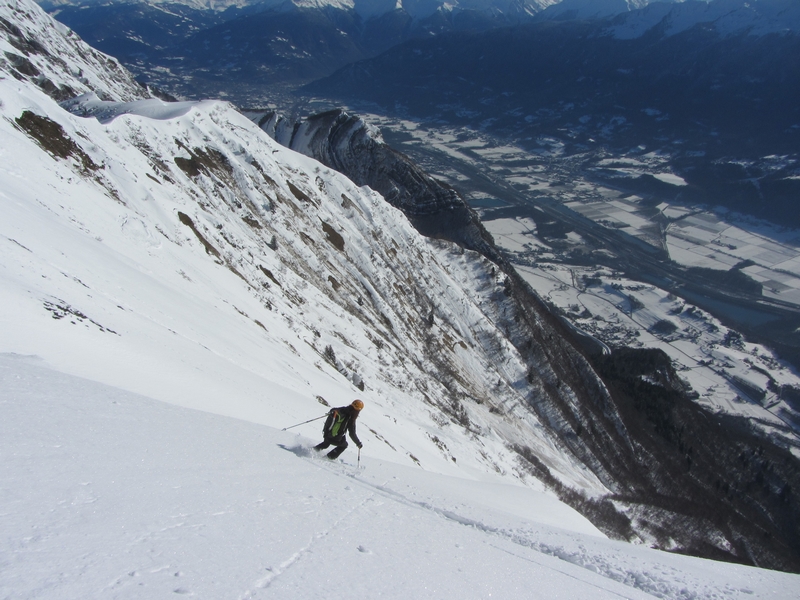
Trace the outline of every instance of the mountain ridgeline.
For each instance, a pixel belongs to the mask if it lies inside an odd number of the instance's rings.
[[[338,3],[307,5],[303,3],[257,3],[242,7],[232,6],[224,11],[202,10],[180,3],[111,2],[85,5],[52,6],[52,10],[59,20],[72,28],[93,46],[118,58],[137,75],[177,95],[196,97],[224,95],[242,105],[257,105],[264,100],[266,87],[288,90],[330,74],[346,64],[373,57],[406,40],[459,30],[480,31],[530,20],[534,11],[523,2],[510,2],[505,10],[478,9],[432,10],[417,14],[413,9],[387,8],[367,15]]]
[[[469,9],[418,11],[399,8],[368,13],[336,3],[254,4],[213,12],[182,3],[118,2],[53,6],[56,16],[98,48],[115,56],[143,80],[174,95],[188,97],[223,97],[243,106],[261,106],[270,101],[287,110],[294,102],[320,98],[353,106],[377,105],[390,114],[484,128],[493,134],[535,151],[543,137],[560,140],[565,156],[576,156],[593,177],[604,180],[603,159],[641,147],[669,156],[669,168],[689,184],[679,189],[645,176],[622,182],[610,176],[606,183],[662,200],[719,205],[784,224],[798,225],[800,111],[795,100],[800,92],[800,19],[796,3],[780,0],[691,2],[676,3],[618,2],[592,3],[563,1],[545,8],[543,3],[511,3],[498,10]]]

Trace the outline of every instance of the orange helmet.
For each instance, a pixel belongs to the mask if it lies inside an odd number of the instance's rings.
[[[364,406],[364,403],[360,400],[357,399],[352,402],[351,405],[354,408],[358,411],[362,410]]]

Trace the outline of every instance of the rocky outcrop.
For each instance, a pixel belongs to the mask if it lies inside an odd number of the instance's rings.
[[[269,113],[260,120],[261,127],[281,144],[314,158],[332,168],[345,174],[359,185],[366,185],[379,192],[391,204],[404,212],[420,232],[429,237],[447,239],[469,249],[473,249],[496,261],[501,260],[490,235],[457,191],[435,180],[407,157],[393,149],[382,141],[379,131],[358,117],[338,109],[309,117],[297,123],[290,123],[277,113]]]

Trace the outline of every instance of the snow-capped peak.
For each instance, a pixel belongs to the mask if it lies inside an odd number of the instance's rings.
[[[498,10],[502,12],[523,10],[529,14],[533,14],[560,0],[137,0],[151,4],[182,4],[198,10],[223,11],[233,7],[239,8],[254,7],[261,9],[284,8],[293,6],[307,8],[318,8],[331,7],[346,10],[353,10],[364,18],[377,17],[396,10],[402,10],[415,18],[423,18],[431,15],[440,10],[468,10],[487,11]],[[39,0],[40,4],[50,8],[68,5],[89,5],[109,2],[109,0]],[[131,0],[111,0],[111,2],[127,2]]]
[[[637,10],[652,4],[667,4],[683,2],[685,0],[562,0],[551,4],[538,17],[545,20],[550,19],[556,20],[569,19],[601,19]]]

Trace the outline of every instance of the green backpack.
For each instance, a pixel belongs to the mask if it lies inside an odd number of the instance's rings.
[[[345,417],[336,410],[333,410],[333,417],[329,431],[330,437],[337,437],[341,431],[346,421]]]

